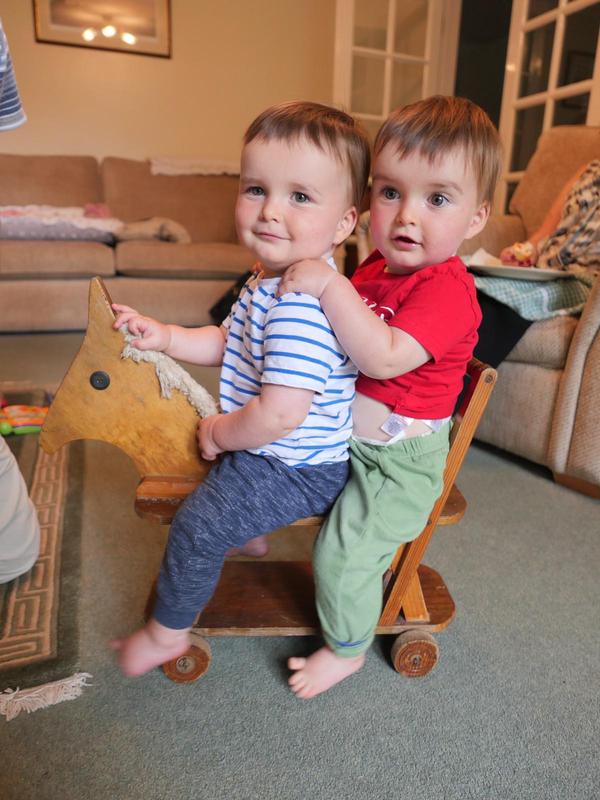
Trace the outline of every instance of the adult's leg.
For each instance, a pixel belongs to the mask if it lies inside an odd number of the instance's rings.
[[[28,494],[27,489],[16,460],[4,439],[0,437],[0,583],[6,583],[23,574],[30,569],[38,557],[40,541],[40,530],[36,510]]]

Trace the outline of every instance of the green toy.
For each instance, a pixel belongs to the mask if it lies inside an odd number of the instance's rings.
[[[30,433],[36,433],[40,431],[45,419],[48,410],[48,406],[10,405],[0,407],[0,434],[6,436],[14,434],[18,435]]]

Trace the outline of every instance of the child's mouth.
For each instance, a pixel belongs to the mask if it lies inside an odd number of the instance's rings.
[[[400,248],[412,248],[416,247],[420,244],[410,237],[402,235],[394,237],[393,242]]]
[[[283,240],[284,238],[283,236],[267,231],[257,231],[256,234],[261,239],[269,241],[274,241]]]

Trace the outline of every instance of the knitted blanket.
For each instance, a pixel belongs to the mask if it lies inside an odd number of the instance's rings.
[[[545,281],[531,281],[492,277],[474,276],[476,287],[485,294],[510,307],[525,319],[535,321],[563,315],[575,315],[581,312],[589,296],[594,280],[594,274],[585,270],[566,273],[564,278]]]

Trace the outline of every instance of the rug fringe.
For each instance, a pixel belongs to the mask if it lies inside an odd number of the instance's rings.
[[[0,693],[0,715],[4,715],[7,721],[14,719],[22,711],[29,713],[69,700],[75,699],[81,695],[84,687],[91,685],[86,680],[93,677],[90,673],[75,673],[73,676],[40,686],[22,690],[18,688],[14,690],[9,688]]]

